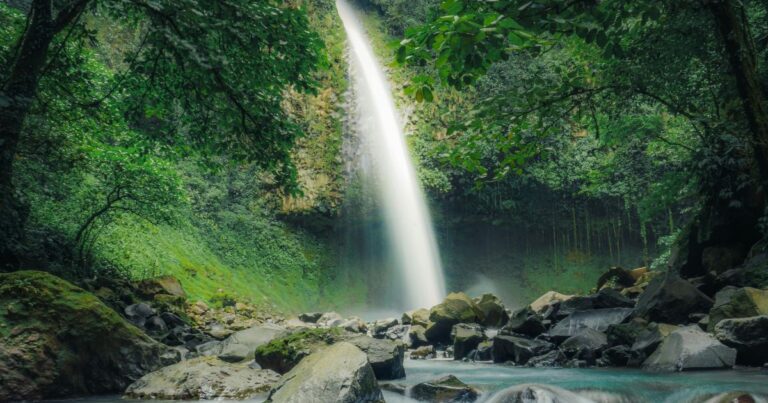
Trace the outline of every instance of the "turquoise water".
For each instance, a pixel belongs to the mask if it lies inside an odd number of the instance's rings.
[[[484,363],[468,363],[445,360],[405,360],[407,379],[393,382],[410,386],[445,375],[451,374],[482,391],[480,402],[490,399],[497,392],[508,387],[528,383],[548,384],[578,393],[596,402],[613,403],[657,402],[672,403],[703,402],[717,394],[736,391],[749,392],[764,397],[768,396],[768,371],[755,370],[706,371],[675,373],[652,373],[639,370],[621,369],[544,369],[522,368]],[[137,401],[121,400],[118,395],[65,400],[60,402],[85,402],[92,403],[133,402]],[[385,391],[385,398],[388,403],[413,402],[395,393]],[[262,402],[263,398],[248,402]]]
[[[628,369],[538,369],[478,363],[468,363],[443,360],[406,360],[407,378],[399,383],[411,386],[444,375],[451,374],[484,392],[481,401],[491,398],[495,392],[511,386],[529,383],[548,384],[572,391],[599,402],[702,402],[720,393],[738,391],[747,392],[768,397],[768,371],[756,370],[704,371],[673,373],[657,373]],[[388,391],[385,396],[388,403],[411,401]]]

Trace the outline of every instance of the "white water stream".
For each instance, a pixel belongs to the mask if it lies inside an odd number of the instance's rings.
[[[433,306],[441,301],[445,292],[444,280],[436,241],[427,204],[406,145],[403,130],[386,77],[375,56],[366,36],[364,28],[351,6],[345,0],[337,0],[337,9],[346,30],[350,51],[350,76],[355,96],[357,130],[363,139],[374,166],[374,180],[383,212],[389,239],[400,273],[403,301],[399,301],[401,306],[407,309]]]

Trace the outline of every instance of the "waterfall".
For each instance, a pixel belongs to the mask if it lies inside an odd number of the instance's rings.
[[[403,130],[385,74],[377,61],[361,23],[351,6],[344,0],[337,0],[336,5],[348,38],[350,66],[350,83],[356,108],[355,129],[360,137],[373,166],[372,172],[362,172],[370,176],[376,188],[378,201],[382,209],[389,243],[398,271],[402,300],[398,302],[399,308],[410,309],[433,306],[441,301],[445,292],[443,275],[438,250],[427,204],[406,145]]]

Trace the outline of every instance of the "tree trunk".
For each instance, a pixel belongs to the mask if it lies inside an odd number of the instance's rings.
[[[0,268],[6,270],[15,268],[19,263],[20,246],[23,238],[23,228],[27,214],[26,208],[17,195],[13,182],[13,165],[24,121],[36,96],[39,79],[46,61],[47,52],[54,35],[51,5],[51,0],[35,0],[31,7],[28,26],[22,38],[9,75],[0,92],[0,263]]]
[[[731,72],[735,79],[742,105],[752,136],[754,151],[754,158],[761,177],[760,184],[765,187],[768,183],[768,103],[763,93],[757,66],[757,55],[747,16],[742,2],[733,0],[720,0],[710,4],[710,9],[713,15],[719,31],[723,45],[728,55]]]

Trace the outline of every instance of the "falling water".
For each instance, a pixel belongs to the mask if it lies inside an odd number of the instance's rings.
[[[427,205],[406,146],[403,131],[385,75],[378,63],[368,42],[362,25],[351,6],[343,0],[337,0],[337,8],[346,31],[350,48],[350,73],[357,110],[357,130],[362,137],[373,161],[375,181],[391,246],[399,269],[404,299],[399,305],[404,308],[430,307],[440,302],[444,294],[444,281],[438,251]]]

